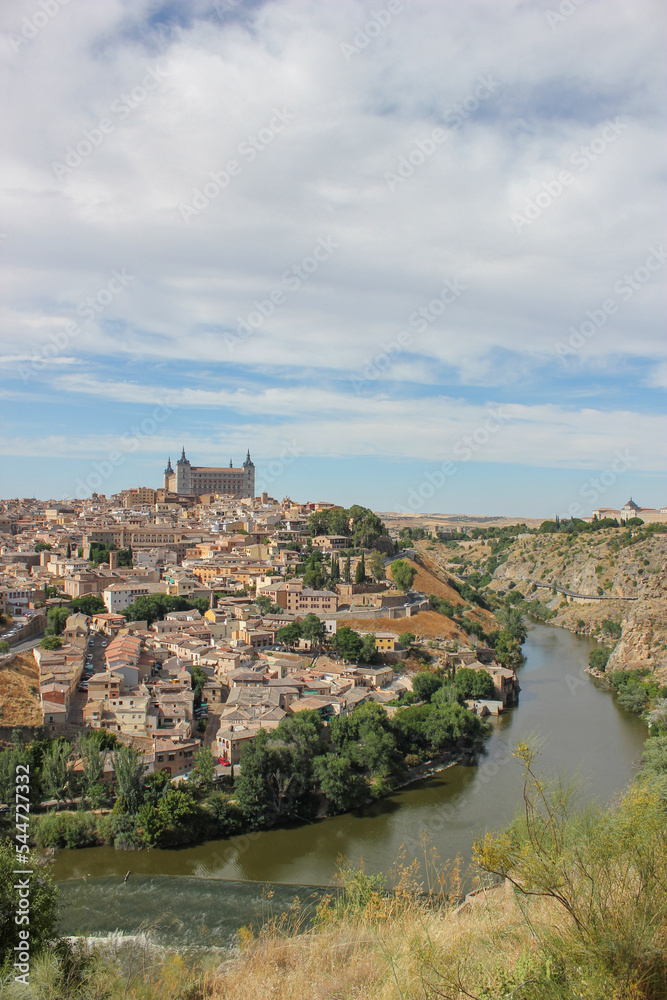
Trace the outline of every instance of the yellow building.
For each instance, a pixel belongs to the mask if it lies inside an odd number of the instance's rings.
[[[393,633],[387,632],[377,632],[375,635],[375,647],[378,652],[392,652],[396,650],[399,644],[398,641],[398,636]]]

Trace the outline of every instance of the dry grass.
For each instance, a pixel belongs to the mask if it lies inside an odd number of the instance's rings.
[[[455,639],[466,642],[467,638],[466,634],[449,619],[434,611],[423,611],[413,616],[394,619],[387,618],[347,617],[341,623],[355,630],[369,632],[389,631],[398,634],[408,631],[420,638],[432,638],[441,637],[447,639]]]
[[[4,726],[21,725],[41,725],[42,721],[41,703],[39,697],[39,671],[38,666],[31,652],[22,652],[15,655],[0,668],[0,724]],[[35,693],[30,692],[33,687]]]
[[[270,933],[246,944],[239,960],[226,966],[223,972],[210,978],[205,996],[210,1000],[307,1000],[419,1000],[440,996],[462,998],[466,995],[457,984],[470,988],[482,981],[493,983],[537,945],[527,932],[526,924],[516,903],[502,891],[492,893],[457,914],[445,904],[438,910],[414,901],[398,907],[395,901],[378,900],[375,914],[345,919],[297,937]],[[533,920],[539,920],[551,907],[541,904],[533,906]],[[383,905],[387,907],[387,914],[380,912]]]
[[[452,586],[445,582],[429,568],[425,568],[419,565],[411,559],[404,560],[417,571],[413,587],[417,590],[428,595],[433,594],[440,598],[448,601],[455,606],[459,606],[465,603],[457,592]],[[388,568],[391,574],[391,564]]]

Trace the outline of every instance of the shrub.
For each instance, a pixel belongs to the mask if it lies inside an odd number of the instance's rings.
[[[573,788],[562,782],[546,783],[531,769],[535,753],[521,743],[513,755],[525,761],[524,806],[510,828],[476,841],[473,854],[484,872],[510,880],[516,896],[525,898],[521,908],[531,932],[548,961],[543,969],[531,969],[529,983],[522,983],[521,997],[527,1000],[570,1000],[575,997],[655,1000],[666,995],[667,959],[664,944],[665,885],[663,863],[667,846],[664,803],[652,775],[633,785],[613,807],[575,811]],[[552,909],[548,926],[538,930],[527,907],[540,897],[561,912],[559,917]],[[442,989],[437,996],[452,996],[452,991]],[[483,995],[510,996],[493,991]]]
[[[90,814],[77,812],[75,813],[64,812],[60,813],[48,813],[34,818],[33,834],[37,845],[42,848],[76,848],[96,845],[100,841],[96,825],[96,818]]]
[[[613,638],[620,638],[622,633],[622,628],[621,623],[613,620],[605,619],[602,623],[602,631],[607,635]]]
[[[594,669],[601,671],[605,671],[610,655],[610,650],[603,648],[598,648],[589,653],[589,666]]]
[[[112,816],[111,830],[113,834],[113,844],[116,849],[127,850],[137,849],[145,846],[145,841],[138,828],[137,816],[123,813]]]
[[[99,839],[105,846],[113,846],[114,842],[114,831],[113,827],[114,817],[112,814],[104,814],[97,817],[97,831]]]
[[[238,808],[230,803],[230,797],[223,792],[215,791],[207,799],[206,806],[214,818],[218,834],[224,837],[231,836],[240,832],[243,826],[243,818]]]

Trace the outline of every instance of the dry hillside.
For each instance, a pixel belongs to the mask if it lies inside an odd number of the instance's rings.
[[[489,545],[482,541],[468,540],[455,546],[424,541],[417,543],[421,557],[429,559],[438,566],[464,576],[476,571],[493,574],[489,588],[502,593],[514,587],[529,600],[537,599],[556,613],[551,623],[579,633],[599,635],[603,620],[613,620],[621,625],[622,633],[610,660],[610,669],[635,669],[646,667],[662,679],[667,679],[667,534],[656,533],[644,537],[643,533],[610,528],[594,533],[520,535],[493,559]],[[553,584],[577,594],[606,599],[583,602],[550,590]],[[618,599],[626,597],[637,598],[631,601]]]
[[[428,595],[432,593],[456,606],[460,606],[465,603],[455,589],[449,584],[443,581],[442,576],[437,567],[429,567],[425,559],[423,566],[409,558],[404,560],[417,571],[413,586],[414,589]],[[391,576],[391,563],[387,570]]]
[[[405,632],[411,632],[418,638],[434,639],[438,638],[447,639],[453,639],[464,642],[468,640],[466,634],[450,619],[434,611],[423,611],[409,618],[405,617],[394,619],[387,618],[347,617],[340,623],[360,632],[391,632],[397,634]]]
[[[39,694],[39,675],[38,666],[31,652],[23,652],[13,656],[0,667],[0,725],[6,726],[19,725],[42,725],[42,715]]]

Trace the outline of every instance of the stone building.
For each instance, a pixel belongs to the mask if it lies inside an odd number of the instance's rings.
[[[234,468],[230,459],[229,467],[194,467],[187,458],[184,449],[174,471],[170,458],[164,473],[164,489],[169,492],[182,495],[200,495],[208,493],[217,493],[231,495],[242,498],[251,498],[255,496],[255,467],[248,450],[246,459],[241,468]]]

